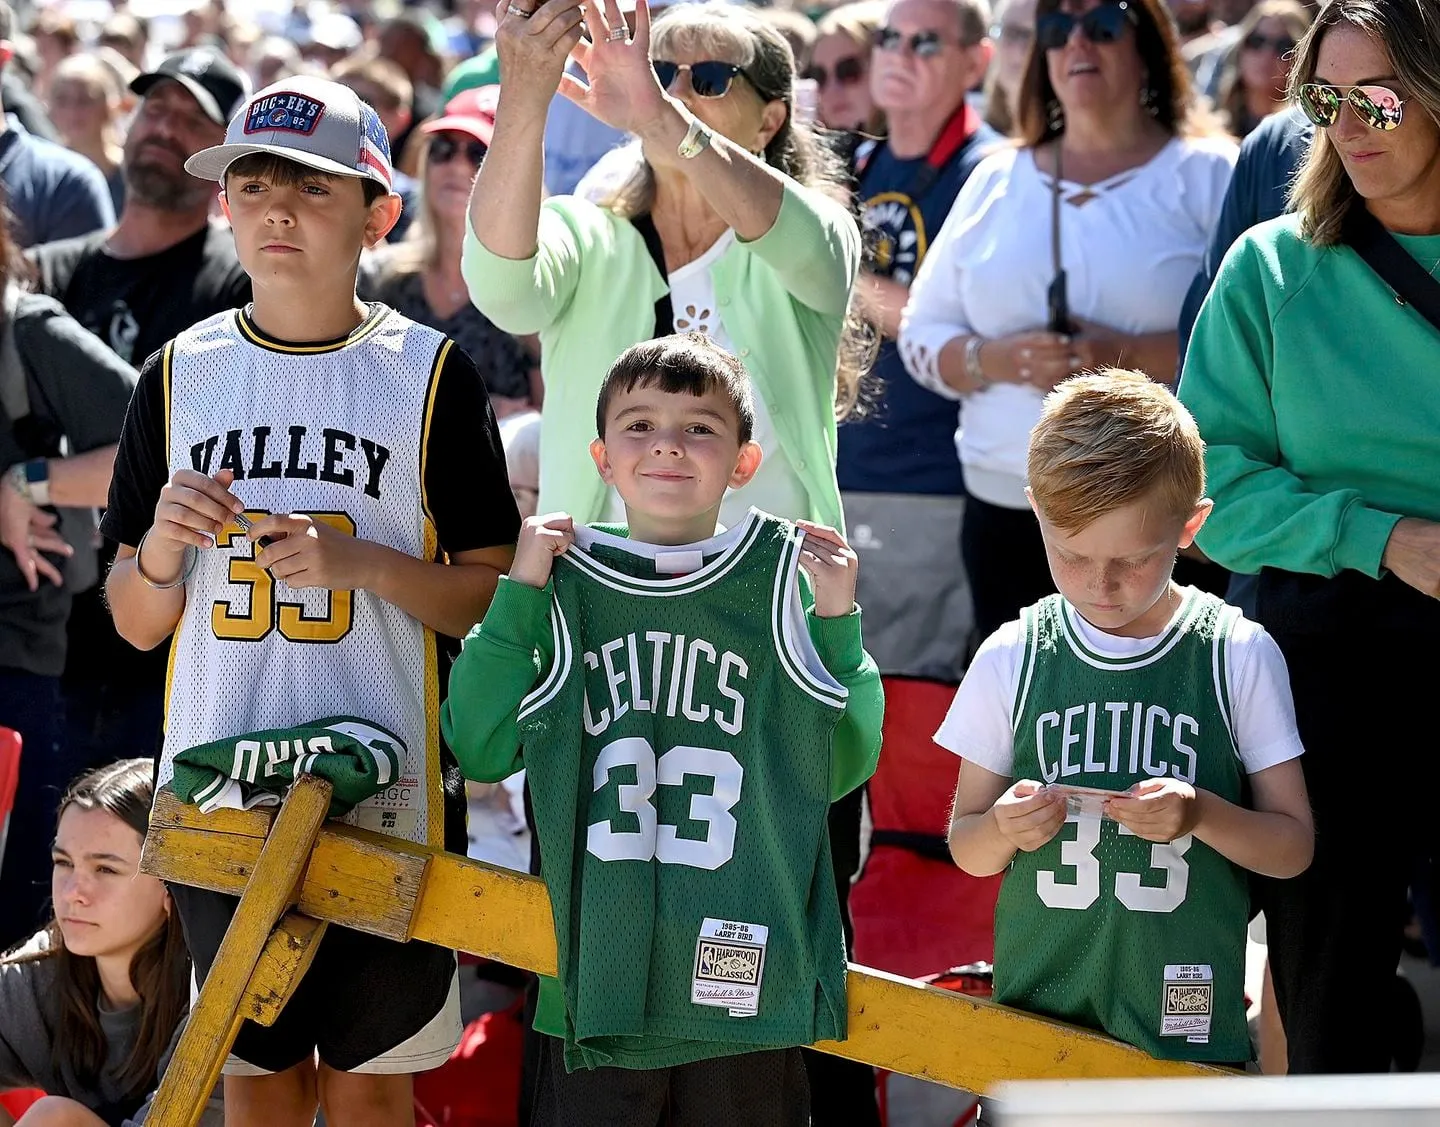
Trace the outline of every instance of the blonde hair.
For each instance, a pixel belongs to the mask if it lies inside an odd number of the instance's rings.
[[[1425,114],[1440,123],[1440,11],[1433,0],[1329,0],[1298,45],[1290,79],[1290,96],[1295,100],[1302,86],[1314,80],[1321,43],[1328,31],[1341,26],[1352,27],[1374,38],[1387,52],[1395,74],[1407,93],[1405,114]],[[1302,235],[1317,247],[1340,244],[1343,220],[1358,196],[1325,129],[1316,128],[1306,159],[1290,189],[1289,206],[1299,215]],[[1342,105],[1341,113],[1352,112],[1347,105]]]
[[[1138,371],[1113,369],[1065,380],[1045,398],[1040,419],[1031,432],[1028,459],[1029,484],[1036,506],[1046,519],[1068,535],[1078,532],[1100,517],[1147,497],[1154,496],[1167,517],[1188,519],[1205,493],[1204,444],[1193,417],[1170,391]]]

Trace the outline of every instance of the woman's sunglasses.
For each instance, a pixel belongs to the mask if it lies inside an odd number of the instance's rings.
[[[928,30],[915,33],[907,38],[900,30],[892,27],[884,27],[875,32],[874,45],[882,51],[891,52],[900,50],[902,46],[908,44],[909,52],[918,58],[925,59],[938,55],[947,44],[938,31]]]
[[[1256,51],[1268,49],[1278,56],[1284,57],[1296,48],[1296,40],[1288,36],[1277,36],[1271,37],[1257,32],[1249,35],[1242,40],[1242,47],[1247,50]]]
[[[1386,132],[1394,130],[1401,124],[1403,100],[1392,90],[1386,87],[1373,85],[1355,86],[1338,86],[1316,83],[1308,83],[1300,86],[1298,100],[1300,107],[1308,119],[1319,127],[1328,128],[1334,126],[1338,120],[1343,104],[1348,103],[1361,121],[1371,128]]]
[[[1127,0],[1102,4],[1077,17],[1067,12],[1055,11],[1039,16],[1036,25],[1036,42],[1042,50],[1056,50],[1065,47],[1077,26],[1092,44],[1103,45],[1114,43],[1122,37],[1127,29],[1136,25],[1136,16]]]
[[[865,76],[865,64],[859,57],[848,56],[838,60],[833,66],[833,77],[838,86],[852,86],[862,81]],[[828,72],[824,66],[813,63],[802,72],[801,77],[815,81],[819,89],[823,91],[826,87],[832,72]]]
[[[681,64],[669,61],[654,60],[652,66],[662,88],[668,91],[681,71],[688,71],[692,92],[699,98],[719,98],[728,93],[736,76],[749,78],[743,68],[732,64],[718,61],[703,61],[691,64]]]
[[[433,137],[428,146],[428,160],[431,165],[438,165],[448,163],[458,154],[463,154],[467,162],[478,167],[482,162],[487,152],[487,146],[477,139],[472,138],[461,141],[454,137],[441,134]]]

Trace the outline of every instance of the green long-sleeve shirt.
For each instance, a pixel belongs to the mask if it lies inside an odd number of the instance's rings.
[[[554,636],[550,620],[551,588],[537,589],[503,578],[485,618],[470,634],[451,673],[449,698],[442,713],[442,730],[467,778],[483,781],[501,780],[524,765],[516,718],[521,702],[549,671],[554,655]],[[859,608],[841,618],[818,618],[810,608],[805,618],[817,653],[827,670],[848,692],[846,707],[831,736],[831,799],[839,798],[865,781],[875,770],[880,748],[884,698],[879,671],[862,646]],[[564,1036],[564,994],[557,979],[543,978],[535,1028],[555,1036]],[[576,788],[590,789],[588,780],[576,780]]]
[[[1265,567],[1329,577],[1349,568],[1378,577],[1384,548],[1395,523],[1405,515],[1440,521],[1440,397],[1436,393],[1437,332],[1415,309],[1398,304],[1392,290],[1347,246],[1317,248],[1300,236],[1298,217],[1289,216],[1253,227],[1228,253],[1195,325],[1179,393],[1193,414],[1207,445],[1208,490],[1216,505],[1197,542],[1212,559],[1236,571],[1254,573]],[[1440,262],[1440,236],[1396,236],[1427,270]]]

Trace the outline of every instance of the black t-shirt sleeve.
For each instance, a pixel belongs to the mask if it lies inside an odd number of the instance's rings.
[[[428,511],[434,521],[441,546],[448,554],[515,543],[521,521],[510,486],[498,426],[482,380],[471,358],[461,349],[451,344],[432,389],[423,483]]]
[[[135,548],[153,522],[155,505],[170,475],[167,449],[163,349],[150,357],[142,367],[126,415],[119,443],[106,511],[100,526],[104,537]]]

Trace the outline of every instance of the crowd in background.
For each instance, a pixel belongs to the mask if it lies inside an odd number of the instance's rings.
[[[0,724],[23,734],[21,785],[0,870],[0,949],[29,939],[47,917],[58,796],[86,772],[157,750],[166,655],[133,651],[116,636],[98,588],[114,552],[95,531],[134,369],[185,326],[250,298],[211,186],[184,173],[184,158],[218,140],[246,93],[297,74],[332,76],[376,108],[389,134],[405,211],[387,243],[362,259],[358,292],[448,334],[476,361],[499,419],[521,515],[562,507],[584,521],[614,518],[617,502],[588,467],[595,382],[618,352],[659,332],[700,330],[741,356],[754,382],[764,475],[735,504],[846,527],[858,554],[867,643],[887,681],[885,753],[867,794],[833,813],[837,884],[848,899],[856,961],[915,978],[989,960],[996,881],[971,878],[951,865],[943,839],[956,764],[930,740],[977,643],[1053,587],[1025,490],[1025,444],[1046,392],[1074,373],[1119,364],[1177,381],[1196,314],[1231,243],[1249,226],[1283,211],[1285,185],[1310,143],[1310,123],[1288,107],[1289,68],[1320,5],[1291,0],[869,0],[839,5],[734,6],[753,51],[726,76],[678,66],[660,76],[696,99],[721,99],[741,72],[756,96],[717,127],[784,177],[736,182],[737,210],[717,212],[672,168],[651,166],[620,120],[523,86],[524,58],[494,42],[497,12],[484,0],[141,5],[80,0],[0,10],[0,177],[12,222],[0,241],[6,328],[0,347],[4,422],[36,415],[25,397],[45,396],[52,432],[0,437],[0,466],[50,459],[48,495],[27,493],[24,507],[0,484]],[[471,790],[471,855],[524,869],[532,862],[520,779]],[[130,1112],[163,1048],[153,1035],[116,1085],[93,1085],[99,1102]],[[1203,559],[1183,560],[1181,578],[1254,606],[1254,582]],[[1238,448],[1265,436],[1226,431],[1225,392],[1201,378],[1194,412]],[[1313,566],[1261,544],[1216,557],[1246,572]],[[891,1122],[925,1123],[927,1095],[892,1079]],[[815,1123],[866,1123],[843,1078],[830,1112],[817,1094]],[[1306,1044],[1299,1061],[1308,1069],[1328,1069],[1349,1050]],[[657,23],[653,58],[695,52]],[[1292,999],[1308,970],[1298,961],[1284,969]],[[537,244],[550,290],[530,280]],[[1212,320],[1197,339],[1213,351],[1222,341]],[[646,290],[653,270],[669,284],[662,298]],[[497,1002],[481,990],[470,1015]]]

